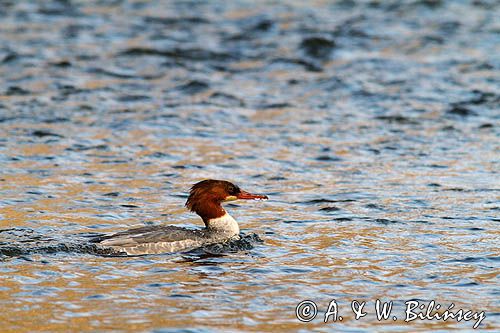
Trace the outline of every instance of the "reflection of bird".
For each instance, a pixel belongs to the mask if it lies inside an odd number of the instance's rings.
[[[244,199],[267,199],[267,196],[252,194],[242,190],[237,186],[227,181],[219,180],[204,180],[193,185],[186,203],[186,207],[200,216],[204,222],[206,227],[202,229],[189,229],[170,225],[166,226],[148,226],[135,228],[100,238],[97,241],[100,246],[133,255],[165,253],[189,250],[208,244],[212,244],[227,240],[239,234],[239,225],[225,210],[221,205],[222,202]]]

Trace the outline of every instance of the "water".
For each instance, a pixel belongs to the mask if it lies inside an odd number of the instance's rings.
[[[190,184],[205,178],[228,179],[246,190],[269,195],[268,202],[239,202],[226,206],[245,233],[257,233],[263,241],[246,250],[218,255],[181,254],[134,257],[110,257],[62,252],[3,257],[1,262],[0,319],[4,332],[131,331],[169,332],[189,328],[196,332],[219,331],[309,331],[384,332],[472,330],[475,321],[404,320],[405,300],[436,301],[445,309],[452,303],[465,310],[486,311],[481,330],[500,330],[499,273],[499,71],[499,8],[494,1],[310,1],[257,2],[237,0],[229,3],[114,1],[2,1],[0,5],[0,228],[23,227],[48,237],[64,238],[81,233],[113,232],[144,224],[201,225],[200,221],[183,207]],[[305,298],[317,302],[319,313],[315,320],[304,324],[295,318],[296,305]],[[376,300],[393,301],[398,320],[376,321],[373,307]],[[324,324],[322,320],[330,300],[337,300],[343,320]],[[350,307],[351,300],[366,301],[367,316],[356,321]]]

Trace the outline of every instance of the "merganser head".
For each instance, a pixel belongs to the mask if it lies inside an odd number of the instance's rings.
[[[237,186],[227,181],[210,179],[201,181],[193,185],[186,203],[186,207],[191,211],[197,213],[204,221],[207,227],[209,227],[209,221],[215,219],[219,218],[225,215],[226,211],[222,208],[221,203],[241,199],[249,200],[268,199],[268,196],[253,194],[242,190]]]

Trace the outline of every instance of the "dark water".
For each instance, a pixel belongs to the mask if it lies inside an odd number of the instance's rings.
[[[204,178],[228,179],[246,190],[270,195],[266,203],[235,203],[227,207],[245,233],[257,233],[263,241],[244,250],[220,255],[190,254],[120,258],[68,252],[6,255],[0,263],[0,320],[4,332],[35,331],[146,331],[168,332],[190,327],[195,331],[314,331],[385,332],[472,330],[475,321],[418,320],[404,323],[404,301],[435,302],[487,314],[479,329],[499,331],[500,215],[499,145],[500,103],[500,9],[496,1],[233,1],[229,2],[167,1],[58,1],[0,1],[0,228],[28,228],[41,237],[64,239],[74,234],[111,232],[142,224],[201,224],[183,208],[189,185]],[[295,307],[304,298],[317,302],[319,317],[305,324],[295,318]],[[398,320],[377,321],[372,307],[376,299],[393,302]],[[331,299],[337,299],[344,321],[323,323],[323,315]],[[352,300],[367,301],[368,316],[356,321],[349,305]]]

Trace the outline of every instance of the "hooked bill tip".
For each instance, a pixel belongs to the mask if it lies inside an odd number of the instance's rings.
[[[240,191],[240,192],[237,196],[238,199],[255,200],[266,200],[269,198],[265,195],[254,194],[244,191]]]

